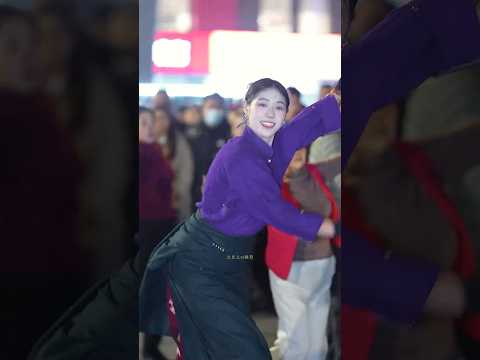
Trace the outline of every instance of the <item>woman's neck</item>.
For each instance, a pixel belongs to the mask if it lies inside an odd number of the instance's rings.
[[[264,142],[269,146],[271,147],[273,143],[274,137],[274,136],[268,138],[264,137],[261,136],[256,133],[255,132],[254,130],[247,125],[247,126],[252,133]]]

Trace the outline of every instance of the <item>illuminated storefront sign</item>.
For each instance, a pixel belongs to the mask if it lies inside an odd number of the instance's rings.
[[[263,77],[272,77],[287,86],[295,86],[305,94],[318,94],[319,82],[324,81],[336,82],[341,76],[341,40],[339,34],[312,35],[293,33],[235,31],[219,30],[210,32],[174,33],[158,32],[152,47],[152,64],[154,75],[165,76],[158,84],[142,84],[140,91],[147,96],[155,92],[157,87],[161,85],[170,90],[173,96],[188,96],[205,95],[212,92],[218,92],[227,97],[241,98],[245,92],[249,83]],[[188,75],[200,75],[194,82],[189,83]],[[178,76],[174,79],[169,75]]]
[[[284,80],[288,82],[326,79],[335,80],[339,78],[341,73],[341,41],[340,36],[335,34],[321,35],[309,35],[293,33],[261,32],[226,31],[213,31],[209,39],[209,73],[213,76],[225,79],[271,77]]]
[[[158,32],[152,44],[152,69],[153,73],[175,74],[198,74],[200,75],[208,73],[208,40],[210,33],[206,32],[174,33],[175,32]]]

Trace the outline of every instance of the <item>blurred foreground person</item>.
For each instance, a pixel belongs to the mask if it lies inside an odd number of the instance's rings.
[[[466,279],[473,275],[474,252],[463,220],[455,205],[444,190],[444,184],[458,178],[470,168],[480,164],[480,154],[471,151],[480,136],[480,126],[471,126],[448,135],[414,143],[396,142],[399,111],[395,105],[390,105],[374,113],[353,154],[347,170],[344,174],[344,226],[361,233],[373,243],[391,254],[411,257],[427,264],[433,264],[443,271],[451,271]],[[368,359],[453,359],[457,353],[457,345],[455,337],[455,317],[448,314],[437,316],[430,315],[419,318],[414,325],[402,325],[374,315],[349,310],[343,314],[342,321],[345,333],[355,337],[356,356],[364,356],[361,350],[371,344],[368,349]],[[416,230],[412,235],[404,226],[405,222],[412,224]],[[354,339],[346,336],[345,344]]]
[[[1,180],[0,195],[0,227],[2,231],[2,256],[0,268],[3,304],[0,316],[3,330],[1,336],[0,357],[4,359],[25,359],[34,342],[77,297],[85,288],[89,260],[78,243],[77,231],[79,202],[79,183],[82,173],[78,160],[75,155],[70,137],[59,126],[52,105],[44,94],[38,92],[33,63],[37,57],[35,44],[38,28],[30,14],[5,6],[0,6],[0,97],[2,104],[2,117],[0,133]]]
[[[480,45],[459,43],[456,39],[480,33],[478,14],[474,6],[476,2],[469,0],[459,1],[453,6],[447,1],[417,0],[391,13],[385,20],[354,44],[343,47],[342,90],[350,100],[343,113],[342,168],[346,165],[370,115],[382,106],[398,100],[430,76],[447,71],[480,58]],[[397,322],[410,323],[418,321],[423,312],[436,313],[441,309],[444,316],[459,317],[465,309],[475,311],[474,296],[470,290],[472,278],[468,278],[466,284],[468,304],[464,302],[463,286],[458,276],[452,272],[441,272],[439,268],[412,258],[403,258],[395,254],[391,255],[381,249],[367,243],[364,232],[345,226],[342,230],[343,240],[342,257],[344,261],[342,269],[342,303],[357,309],[370,309]],[[349,336],[342,325],[343,355],[345,359],[358,359],[360,353],[354,331]],[[364,99],[354,98],[355,90],[365,83]],[[410,54],[409,64],[400,62],[406,53]],[[358,71],[356,64],[362,64],[362,71]],[[455,26],[461,17],[462,27]],[[397,71],[382,71],[388,69],[396,68]],[[363,349],[370,345],[363,343]]]

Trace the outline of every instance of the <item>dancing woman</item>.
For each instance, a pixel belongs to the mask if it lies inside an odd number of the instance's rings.
[[[203,197],[197,213],[166,236],[153,252],[148,262],[140,293],[140,330],[149,334],[166,335],[170,333],[167,308],[167,297],[173,301],[180,338],[183,359],[271,359],[267,344],[249,314],[248,270],[252,260],[255,234],[268,223],[284,231],[312,241],[319,237],[332,238],[336,232],[331,220],[314,213],[302,212],[283,199],[280,189],[282,178],[296,150],[307,146],[320,136],[339,130],[340,126],[340,113],[338,101],[333,95],[310,106],[289,123],[285,125],[285,117],[289,104],[288,95],[285,89],[279,82],[267,78],[259,80],[251,84],[245,97],[245,109],[247,126],[242,136],[234,138],[222,147],[212,164],[207,175]]]

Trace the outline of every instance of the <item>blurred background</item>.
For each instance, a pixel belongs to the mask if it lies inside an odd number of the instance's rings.
[[[340,77],[340,2],[335,0],[225,0],[181,0],[177,1],[147,0],[140,2],[140,79],[139,90],[141,103],[147,105],[150,97],[154,96],[159,89],[164,89],[173,98],[178,106],[200,102],[200,98],[216,92],[229,101],[234,101],[242,98],[249,83],[263,77],[270,77],[276,79],[286,86],[294,86],[302,93],[304,103],[309,104],[318,98],[321,85],[334,83]]]

